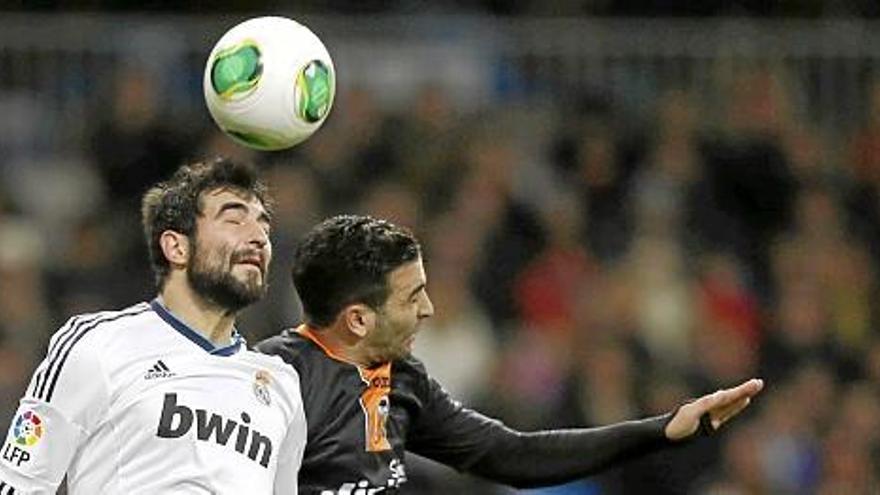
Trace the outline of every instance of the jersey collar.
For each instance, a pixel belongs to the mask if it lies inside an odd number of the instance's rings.
[[[358,364],[341,356],[339,352],[331,347],[328,343],[323,341],[318,334],[305,324],[303,324],[292,330],[296,333],[309,340],[319,347],[327,356],[335,360],[356,366],[360,366]]]
[[[151,308],[168,324],[186,338],[200,347],[212,355],[225,356],[230,356],[238,352],[245,344],[245,340],[235,328],[233,328],[232,337],[232,343],[226,346],[220,347],[217,346],[198,332],[173,315],[158,299],[154,299],[150,303]]]
[[[310,341],[320,348],[322,352],[330,358],[357,367],[359,370],[364,369],[370,369],[378,367],[383,367],[391,362],[384,363],[368,368],[343,356],[341,352],[332,346],[320,336],[320,332],[315,331],[314,329],[306,324],[302,324],[297,327],[287,331],[293,332]]]

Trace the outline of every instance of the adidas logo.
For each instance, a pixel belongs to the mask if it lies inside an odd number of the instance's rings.
[[[144,377],[147,380],[161,378],[166,378],[170,377],[175,376],[175,373],[171,371],[169,367],[161,360],[158,360],[149,370],[145,372]]]

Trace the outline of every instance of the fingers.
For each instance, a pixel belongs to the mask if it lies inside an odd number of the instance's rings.
[[[764,384],[762,379],[753,379],[745,382],[736,387],[719,390],[711,394],[706,395],[697,400],[694,404],[698,409],[694,412],[698,415],[708,412],[712,413],[713,419],[719,418],[723,418],[723,421],[736,414],[748,405],[750,399],[759,393],[762,389]]]
[[[739,394],[751,397],[757,394],[763,389],[764,383],[762,379],[750,379],[745,382],[734,388],[729,390],[734,392],[739,395]]]
[[[747,397],[741,401],[733,405],[733,406],[730,410],[725,412],[720,419],[722,424],[723,423],[736,416],[750,405],[751,399]]]
[[[715,410],[710,413],[713,428],[717,430],[722,425],[745,409],[751,402],[751,397],[745,397],[736,402]]]
[[[709,401],[712,408],[719,407],[724,407],[730,404],[738,402],[745,398],[750,398],[755,396],[762,390],[764,385],[763,380],[759,379],[751,379],[733,388],[720,390],[709,396],[713,398]]]
[[[742,393],[738,393],[733,389],[723,389],[704,396],[697,401],[701,407],[702,411],[700,412],[705,412],[719,408],[727,405],[742,397]]]
[[[737,400],[744,397],[752,397],[761,391],[764,384],[762,379],[751,379],[735,387],[720,391],[725,394],[725,400]]]

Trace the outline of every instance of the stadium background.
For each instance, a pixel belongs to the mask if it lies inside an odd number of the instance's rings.
[[[8,419],[53,330],[71,313],[123,306],[152,296],[152,284],[138,222],[138,194],[186,159],[221,152],[261,163],[279,200],[271,297],[243,317],[240,326],[251,343],[297,321],[298,308],[287,276],[291,247],[304,230],[329,213],[370,212],[413,228],[423,240],[436,316],[419,337],[418,352],[434,375],[463,401],[521,428],[597,425],[669,410],[680,400],[758,375],[769,383],[761,399],[719,438],[632,463],[590,480],[538,493],[863,494],[880,492],[880,346],[877,269],[880,258],[880,47],[876,1],[596,1],[298,2],[300,10],[269,1],[257,12],[253,2],[84,2],[0,2],[0,382],[0,415]],[[324,128],[308,143],[288,153],[256,153],[237,147],[215,130],[202,104],[201,67],[213,41],[229,26],[256,13],[279,13],[303,19],[324,39],[336,61],[339,86],[334,110]],[[511,493],[424,462],[411,469],[413,493]]]

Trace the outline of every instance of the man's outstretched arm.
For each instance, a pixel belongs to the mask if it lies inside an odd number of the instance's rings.
[[[551,430],[525,433],[513,430],[496,421],[464,408],[452,401],[436,386],[447,402],[433,403],[416,430],[411,434],[407,449],[453,467],[499,482],[518,487],[533,487],[559,484],[592,475],[623,461],[643,456],[695,436],[702,429],[711,433],[744,409],[764,385],[761,380],[750,380],[738,386],[701,397],[682,406],[674,412],[661,416],[594,428]]]

